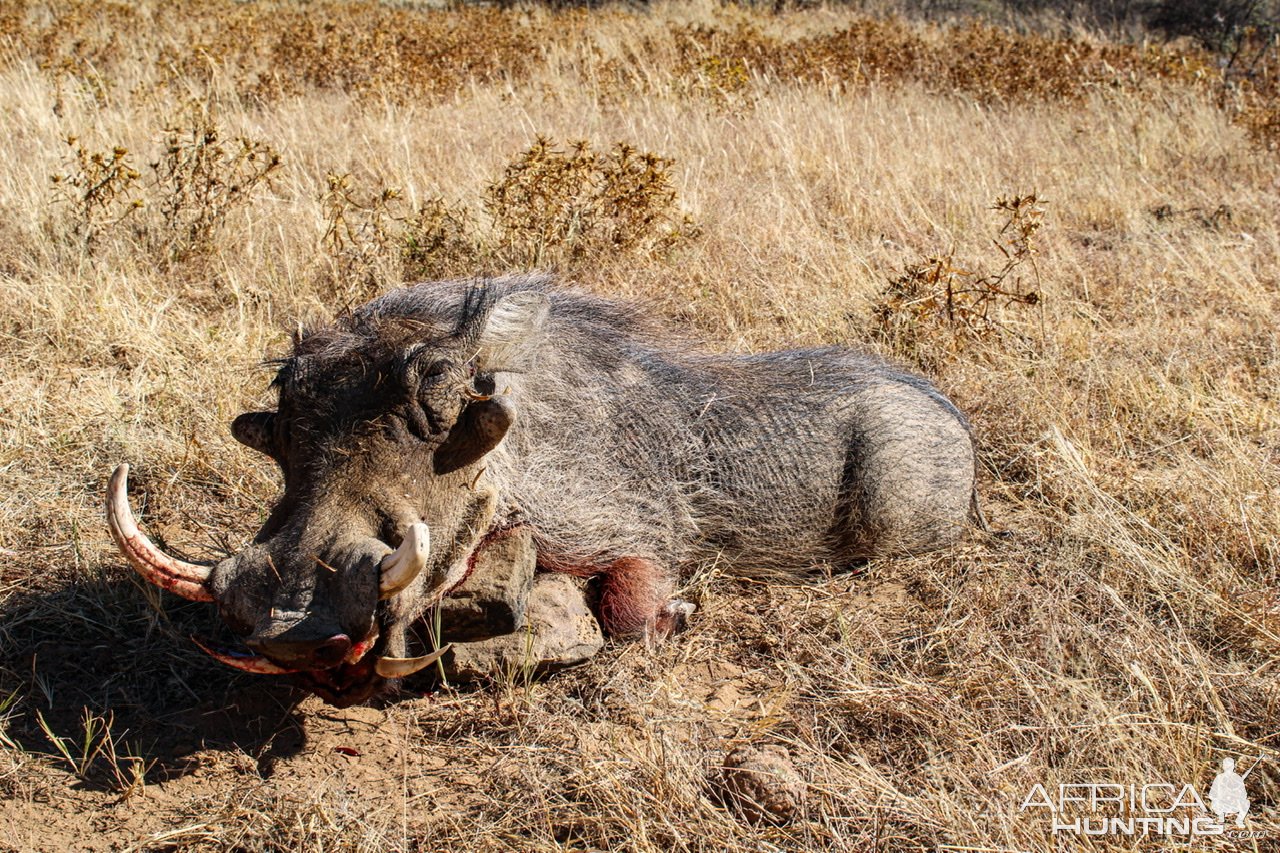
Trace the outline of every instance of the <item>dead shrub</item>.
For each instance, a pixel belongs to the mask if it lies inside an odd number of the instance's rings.
[[[416,280],[476,275],[483,263],[481,238],[467,209],[434,196],[412,211],[399,188],[379,183],[367,187],[351,174],[327,173],[325,191],[320,198],[325,227],[320,243],[327,265],[321,274],[321,290],[348,299],[355,299],[405,279]]]
[[[539,52],[539,41],[549,35],[511,11],[460,7],[447,12],[398,8],[378,3],[322,3],[304,10],[290,10],[272,22],[276,10],[256,9],[269,36],[266,53],[272,61],[260,71],[259,81],[278,89],[281,77],[292,78],[306,87],[347,92],[364,97],[386,98],[403,103],[437,98],[469,83],[523,77]],[[252,57],[241,56],[240,65],[254,65]]]
[[[188,105],[185,116],[164,129],[164,145],[160,158],[152,164],[159,209],[163,224],[159,247],[167,261],[176,262],[213,252],[228,215],[248,205],[259,188],[270,187],[271,175],[280,167],[280,156],[269,144],[241,136],[227,141],[208,105],[193,103]]]
[[[402,192],[397,188],[379,185],[371,190],[361,190],[350,174],[326,174],[326,189],[320,199],[325,225],[321,246],[331,265],[326,273],[328,282],[327,291],[352,299],[374,291],[381,285],[399,279],[398,250],[403,237]]]
[[[1079,100],[1091,90],[1100,88],[1142,91],[1157,80],[1194,85],[1216,77],[1211,58],[1201,52],[1113,43],[1101,44],[1086,40],[1017,32],[976,22],[953,26],[922,26],[898,17],[867,17],[833,32],[787,40],[741,25],[731,29],[691,27],[672,30],[681,59],[677,71],[688,93],[703,96],[719,104],[746,87],[750,73],[783,81],[813,82],[848,90],[870,82],[891,86],[913,81],[940,93],[962,93],[986,104]]]
[[[416,213],[404,223],[402,254],[405,277],[417,280],[458,277],[479,272],[481,249],[473,217],[465,207],[434,197],[421,204]]]
[[[787,67],[789,75],[803,80],[828,84],[837,83],[844,87],[855,87],[871,81],[887,85],[920,78],[928,57],[933,53],[922,34],[914,30],[899,18],[880,19],[866,18],[831,34],[815,36],[798,41],[789,52]]]
[[[561,150],[549,139],[539,136],[533,145],[507,166],[502,177],[488,186],[483,203],[493,223],[495,251],[512,265],[527,268],[572,264],[588,257],[601,258],[612,251],[651,255],[663,253],[696,233],[691,217],[680,209],[669,171],[674,161],[649,152],[640,152],[625,143],[616,143],[606,155],[595,151],[583,140]]]
[[[152,30],[144,14],[132,4],[81,0],[62,0],[42,9],[34,4],[20,4],[24,7],[11,13],[16,25],[22,28],[34,50],[36,60],[41,68],[103,82],[110,79],[149,43],[141,37]],[[32,24],[42,19],[45,25]]]
[[[750,105],[749,86],[752,74],[777,74],[783,52],[783,44],[774,38],[766,36],[754,27],[740,26],[732,31],[701,26],[672,29],[679,59],[675,71],[677,85],[683,94],[706,99],[720,107],[733,108]]]
[[[597,153],[585,140],[563,149],[547,138],[540,137],[505,167],[501,177],[488,183],[483,200],[489,223],[483,227],[465,206],[434,196],[411,211],[399,189],[380,185],[365,189],[349,174],[329,174],[321,202],[326,225],[321,244],[330,263],[325,289],[353,297],[404,278],[419,279],[472,275],[520,268],[567,267],[587,261],[598,262],[619,256],[658,256],[698,233],[691,217],[680,208],[669,170],[672,160],[617,142],[607,154]]]
[[[69,232],[87,248],[93,248],[103,234],[129,219],[163,264],[170,264],[208,255],[217,249],[226,221],[232,212],[247,207],[261,188],[269,186],[271,177],[281,164],[280,157],[269,144],[242,137],[227,141],[207,105],[189,104],[182,118],[169,123],[163,130],[163,142],[156,160],[150,163],[151,180],[144,183],[125,146],[114,146],[110,152],[89,151],[75,135],[65,139],[70,149],[66,170],[51,176],[55,205],[65,205]],[[152,218],[137,214],[143,208],[157,212]]]
[[[86,247],[92,247],[103,231],[125,220],[144,205],[139,173],[130,161],[128,149],[115,145],[109,152],[91,151],[83,145],[78,137],[68,136],[65,141],[69,148],[66,171],[50,176],[54,192],[54,203],[67,206],[70,233]]]
[[[994,272],[958,267],[954,250],[906,266],[901,274],[890,281],[873,306],[874,335],[898,354],[933,371],[975,342],[1034,353],[1037,347],[1031,337],[1008,323],[1009,309],[1041,306],[1040,277],[1035,262],[1034,238],[1044,222],[1045,203],[1034,193],[997,198],[992,208],[1006,217],[993,243],[1004,259]],[[1030,271],[1034,286],[1025,286],[1020,273],[1024,267]]]

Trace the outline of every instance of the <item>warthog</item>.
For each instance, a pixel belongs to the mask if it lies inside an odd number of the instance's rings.
[[[755,576],[798,574],[820,565],[840,567],[870,556],[917,553],[954,542],[976,510],[974,452],[967,420],[930,382],[865,354],[835,347],[749,355],[701,353],[634,306],[558,289],[545,277],[517,276],[474,282],[428,283],[388,293],[322,328],[300,334],[275,379],[277,410],[240,414],[231,427],[237,440],[274,458],[283,473],[284,493],[250,546],[210,567],[188,563],[161,553],[138,530],[125,500],[125,465],[113,475],[107,507],[113,533],[124,554],[147,578],[187,598],[212,601],[248,651],[208,650],[222,660],[253,672],[296,673],[303,684],[338,705],[363,700],[383,682],[425,666],[434,657],[405,658],[407,627],[467,575],[483,548],[518,524],[531,525],[540,570],[597,578],[597,613],[606,632],[616,637],[669,634],[693,608],[670,597],[683,569],[711,560]]]

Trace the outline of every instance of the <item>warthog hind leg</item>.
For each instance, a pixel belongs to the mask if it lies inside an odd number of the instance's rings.
[[[597,579],[599,584],[597,612],[604,631],[612,637],[621,638],[650,637],[660,640],[684,628],[695,607],[690,603],[670,598],[672,583],[669,573],[655,561],[640,557],[625,557],[601,564],[581,564],[540,554],[539,565],[543,570]]]

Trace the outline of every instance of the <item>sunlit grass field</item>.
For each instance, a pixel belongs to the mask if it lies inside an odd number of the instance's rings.
[[[1280,846],[1280,127],[1275,76],[1226,82],[1215,57],[1183,43],[1123,42],[1046,23],[1020,31],[961,21],[938,25],[829,7],[780,12],[703,2],[579,10],[206,0],[193,3],[0,2],[0,752],[0,848],[22,850],[1173,850],[1186,837],[1055,835],[1046,809],[1024,806],[1035,785],[1188,783],[1204,797],[1225,756],[1248,768],[1253,838],[1201,837],[1191,850],[1268,850]],[[212,609],[167,596],[137,580],[111,544],[100,506],[114,464],[134,465],[133,500],[154,538],[181,554],[216,557],[251,537],[279,486],[274,466],[230,439],[232,417],[271,402],[269,357],[283,353],[294,330],[407,282],[532,269],[555,271],[568,286],[636,301],[713,349],[742,352],[821,343],[860,346],[930,375],[972,418],[981,456],[980,493],[991,529],[950,550],[785,586],[738,580],[729,564],[688,576],[682,595],[700,605],[689,631],[664,644],[612,643],[589,665],[539,682],[436,689],[424,682],[375,707],[338,711],[268,678],[233,673],[197,652],[187,635],[214,629]],[[723,756],[742,743],[782,745],[805,787],[800,812],[783,825],[745,821],[720,784]]]

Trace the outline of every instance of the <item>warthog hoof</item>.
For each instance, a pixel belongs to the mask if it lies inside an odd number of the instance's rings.
[[[687,628],[690,618],[697,608],[695,604],[679,599],[672,599],[661,610],[654,621],[652,628],[648,633],[648,639],[655,641],[660,641]]]

